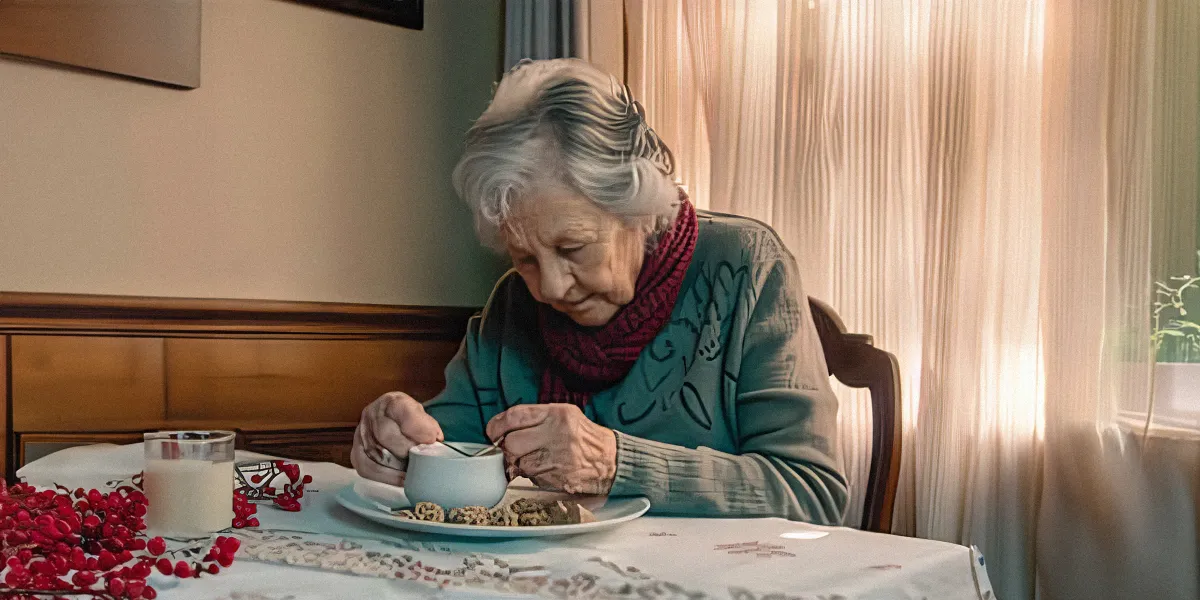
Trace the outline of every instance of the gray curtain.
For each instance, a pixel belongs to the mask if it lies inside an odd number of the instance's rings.
[[[581,56],[573,41],[575,10],[575,0],[506,0],[505,69],[509,69],[523,58],[543,59]]]

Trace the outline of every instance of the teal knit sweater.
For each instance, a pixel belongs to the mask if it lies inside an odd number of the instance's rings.
[[[826,365],[794,259],[772,229],[756,220],[699,211],[698,243],[669,323],[645,349],[622,383],[594,395],[585,410],[586,417],[617,432],[617,470],[612,495],[641,495],[650,499],[653,513],[663,515],[727,517],[781,517],[823,524],[841,524],[848,489],[837,460],[835,446],[837,402],[830,388]],[[486,421],[513,405],[537,402],[539,382],[545,359],[536,327],[536,304],[520,277],[511,271],[499,281],[482,313],[471,318],[461,349],[446,369],[446,389],[425,405],[450,440],[484,442]]]

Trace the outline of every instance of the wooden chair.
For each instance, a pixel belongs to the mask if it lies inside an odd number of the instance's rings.
[[[810,297],[809,302],[830,374],[849,387],[869,389],[873,418],[871,459],[868,479],[866,485],[861,530],[890,533],[899,475],[901,454],[901,388],[897,358],[892,354],[874,346],[871,335],[847,333],[845,325],[835,311],[825,303]]]

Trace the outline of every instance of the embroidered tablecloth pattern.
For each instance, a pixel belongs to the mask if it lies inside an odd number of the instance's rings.
[[[557,539],[486,541],[449,538],[399,531],[365,521],[338,505],[333,495],[356,478],[352,471],[329,463],[301,463],[302,472],[314,476],[298,514],[263,505],[259,511],[261,527],[234,532],[244,542],[236,563],[217,576],[193,581],[154,576],[160,599],[187,598],[219,600],[309,600],[341,598],[490,598],[816,600],[929,598],[990,600],[992,593],[983,558],[975,549],[947,543],[803,524],[779,519],[698,519],[643,517],[611,531]],[[112,487],[141,470],[141,446],[95,445],[64,450],[29,464],[17,474],[37,486]],[[238,461],[270,458],[258,454],[238,452]]]

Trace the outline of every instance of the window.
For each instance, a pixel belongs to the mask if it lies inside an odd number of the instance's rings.
[[[1157,50],[1155,96],[1152,107],[1154,114],[1151,151],[1154,222],[1152,272],[1155,282],[1152,323],[1157,362],[1155,376],[1155,415],[1165,422],[1195,428],[1200,426],[1200,44],[1191,26],[1179,24],[1191,21],[1161,14],[1158,22],[1161,37]],[[1192,29],[1185,35],[1183,28]]]
[[[1155,282],[1155,298],[1153,308],[1153,338],[1156,350],[1155,381],[1156,414],[1168,423],[1192,427],[1200,425],[1200,252],[1197,252],[1197,264],[1189,274],[1168,276]]]

